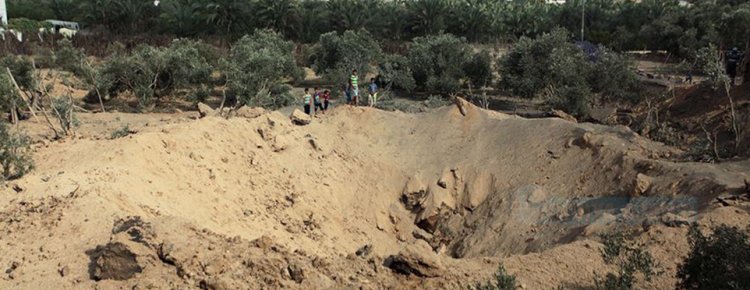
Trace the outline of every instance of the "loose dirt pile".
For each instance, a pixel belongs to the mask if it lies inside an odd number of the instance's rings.
[[[638,136],[626,128],[579,124],[557,119],[530,120],[482,110],[462,102],[462,110],[452,106],[419,115],[342,106],[304,126],[279,112],[260,112],[251,118],[224,119],[210,116],[194,121],[137,128],[139,133],[115,140],[79,139],[37,145],[35,171],[5,187],[0,195],[0,289],[64,289],[68,288],[129,289],[263,289],[284,288],[311,289],[391,289],[422,288],[461,289],[487,279],[501,261],[528,289],[551,289],[560,285],[589,286],[604,269],[596,236],[615,228],[635,228],[665,271],[649,288],[671,287],[675,266],[687,251],[685,223],[695,220],[705,225],[720,223],[748,224],[747,205],[740,200],[721,199],[725,206],[715,204],[717,196],[744,192],[748,163],[713,165],[662,161],[678,152]]]

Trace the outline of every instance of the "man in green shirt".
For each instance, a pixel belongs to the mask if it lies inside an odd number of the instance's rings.
[[[352,105],[358,105],[358,95],[359,97],[358,88],[358,80],[357,71],[358,70],[354,69],[350,77],[349,83],[352,96]]]

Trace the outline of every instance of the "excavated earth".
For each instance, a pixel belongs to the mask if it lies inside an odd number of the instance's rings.
[[[601,259],[599,235],[614,230],[633,230],[635,237],[656,257],[661,275],[639,287],[646,289],[672,289],[677,265],[688,251],[686,224],[697,221],[705,230],[717,224],[745,225],[749,223],[746,181],[750,166],[747,161],[716,164],[675,163],[668,160],[681,152],[643,138],[626,128],[574,123],[559,119],[528,119],[487,111],[462,103],[462,107],[450,106],[417,115],[341,106],[303,126],[281,113],[257,111],[247,116],[227,119],[212,116],[171,124],[157,122],[129,136],[112,140],[88,137],[37,143],[34,148],[35,171],[6,185],[0,195],[0,289],[426,289],[464,289],[491,276],[501,261],[526,289],[588,288],[609,269]]]

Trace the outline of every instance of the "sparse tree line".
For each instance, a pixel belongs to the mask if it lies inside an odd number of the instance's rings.
[[[498,89],[523,98],[544,98],[552,108],[563,110],[580,117],[585,116],[592,105],[601,101],[637,102],[644,95],[635,74],[634,63],[627,57],[601,45],[588,54],[574,43],[572,35],[564,29],[559,28],[533,39],[522,37],[508,53],[500,56],[471,45],[467,39],[449,34],[440,34],[414,38],[403,53],[386,53],[380,41],[365,29],[321,34],[318,42],[302,52],[295,51],[295,44],[279,33],[266,29],[244,36],[230,45],[229,51],[222,51],[199,40],[179,39],[164,47],[141,45],[129,50],[118,44],[111,45],[109,55],[96,61],[88,59],[82,50],[73,47],[70,41],[60,39],[53,50],[34,55],[38,67],[44,66],[70,72],[83,82],[89,94],[85,100],[100,105],[103,112],[107,101],[127,91],[135,96],[141,109],[150,109],[164,99],[182,98],[192,101],[203,101],[211,95],[219,95],[229,107],[246,105],[278,108],[292,104],[296,98],[290,94],[291,85],[304,79],[302,66],[309,66],[338,94],[350,72],[356,68],[362,79],[373,75],[385,91],[403,94],[460,95],[474,101],[481,90]]]
[[[268,28],[280,32],[285,38],[298,42],[311,43],[327,32],[366,29],[380,41],[407,41],[417,37],[447,33],[462,37],[472,42],[514,41],[523,36],[535,37],[559,27],[578,32],[583,24],[585,28],[585,39],[594,43],[600,43],[617,50],[666,50],[676,55],[687,56],[710,43],[725,47],[747,47],[750,36],[750,0],[648,0],[638,1],[586,0],[584,9],[582,0],[569,0],[565,4],[553,5],[540,1],[454,0],[207,0],[162,0],[157,7],[152,1],[140,0],[9,0],[9,14],[14,18],[74,20],[82,22],[87,27],[106,27],[110,32],[122,34],[163,33],[184,37],[218,35],[234,41],[256,29]]]

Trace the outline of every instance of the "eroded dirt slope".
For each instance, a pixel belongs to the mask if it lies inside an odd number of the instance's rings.
[[[685,251],[684,226],[661,222],[666,214],[707,224],[726,219],[740,224],[750,220],[741,205],[720,208],[712,202],[719,195],[744,192],[748,164],[711,165],[667,162],[675,151],[640,137],[626,128],[579,124],[556,119],[530,120],[482,110],[464,103],[464,113],[452,106],[419,115],[340,106],[306,126],[293,125],[287,116],[272,111],[253,118],[222,119],[217,117],[138,128],[139,133],[115,140],[84,138],[37,145],[35,156],[37,167],[32,173],[12,183],[0,193],[0,269],[0,289],[100,288],[309,289],[337,289],[348,286],[369,289],[438,288],[461,289],[490,276],[501,259],[527,288],[544,289],[565,285],[592,286],[595,272],[604,269],[595,235],[614,228],[637,228],[669,273]],[[657,288],[674,282],[668,275],[653,282]]]

